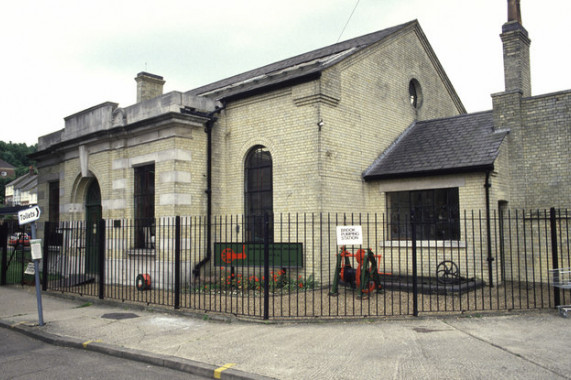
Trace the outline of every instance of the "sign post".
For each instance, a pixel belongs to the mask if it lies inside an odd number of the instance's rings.
[[[37,301],[39,325],[44,326],[41,293],[40,289],[39,266],[39,262],[42,258],[41,239],[37,239],[36,222],[40,217],[41,213],[39,206],[35,206],[18,212],[18,219],[20,225],[31,223],[31,235],[30,245],[32,258],[34,265],[34,272]]]

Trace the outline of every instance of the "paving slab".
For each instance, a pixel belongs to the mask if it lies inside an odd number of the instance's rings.
[[[206,320],[159,309],[152,310],[120,304],[101,303],[92,299],[64,299],[45,292],[43,298],[45,326],[39,326],[35,293],[31,287],[0,287],[0,326],[20,329],[23,333],[54,338],[56,344],[62,344],[62,340],[81,348],[96,349],[114,355],[130,355],[138,360],[159,362],[167,366],[178,366],[190,372],[200,369],[211,376],[217,369],[223,378],[331,379],[381,378],[404,379],[416,378],[433,379],[474,379],[502,377],[508,379],[571,379],[571,319],[561,317],[556,309],[504,315],[389,318],[377,320],[272,323]]]

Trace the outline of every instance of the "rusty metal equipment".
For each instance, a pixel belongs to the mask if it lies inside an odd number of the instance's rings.
[[[136,287],[138,291],[142,291],[151,289],[151,278],[149,274],[145,273],[143,274],[139,274],[136,278]]]
[[[444,260],[437,265],[436,272],[436,276],[439,283],[446,284],[455,284],[459,283],[461,279],[459,270],[458,266],[454,261],[448,260]]]
[[[380,275],[389,275],[392,273],[384,273],[378,272],[377,259],[380,260],[383,255],[375,255],[371,249],[359,249],[354,253],[349,252],[345,246],[341,246],[337,256],[337,260],[333,283],[330,295],[338,295],[338,283],[340,282],[354,289],[357,288],[359,293],[359,297],[364,298],[370,293],[376,290],[380,292],[382,288],[381,279]],[[357,268],[353,268],[350,258],[354,258],[357,263]]]

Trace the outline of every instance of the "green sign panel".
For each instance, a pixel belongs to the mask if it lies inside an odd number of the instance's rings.
[[[214,243],[214,263],[218,266],[264,266],[264,244],[254,243]],[[303,267],[302,247],[302,243],[269,243],[269,265],[276,267]]]

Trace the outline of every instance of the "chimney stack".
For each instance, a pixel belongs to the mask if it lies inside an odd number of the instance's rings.
[[[140,72],[135,79],[137,83],[137,103],[154,98],[163,94],[163,86],[165,83],[163,77],[145,72]]]
[[[531,96],[530,54],[530,41],[527,30],[523,27],[520,6],[520,0],[508,0],[508,20],[502,27],[502,32],[501,37],[503,44],[505,92],[520,91],[525,98]]]
[[[515,21],[516,21],[520,24],[522,24],[521,14],[520,1],[521,0],[508,0],[508,22]]]

